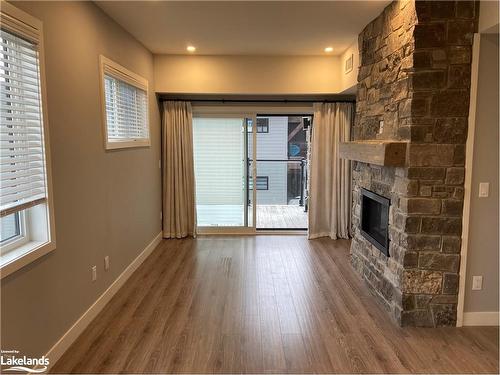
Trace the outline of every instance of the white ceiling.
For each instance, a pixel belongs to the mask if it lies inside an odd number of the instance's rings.
[[[97,5],[154,53],[159,54],[186,54],[186,46],[191,44],[197,47],[196,54],[207,55],[325,55],[324,48],[331,45],[334,49],[332,55],[341,54],[355,39],[364,26],[377,16],[390,1],[384,1],[145,1],[96,1]]]

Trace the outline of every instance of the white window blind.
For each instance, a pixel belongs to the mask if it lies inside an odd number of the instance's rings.
[[[32,42],[6,30],[0,30],[0,110],[0,153],[1,167],[0,208],[2,216],[45,201],[47,196],[43,133],[43,120],[42,116],[38,48],[37,44]]]
[[[127,147],[149,145],[148,101],[147,88],[147,81],[113,62],[102,57],[102,63],[103,78],[105,119],[106,127],[106,143],[108,148]]]

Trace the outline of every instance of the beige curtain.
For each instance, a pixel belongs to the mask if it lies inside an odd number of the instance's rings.
[[[188,102],[166,101],[163,105],[162,133],[163,161],[163,238],[180,238],[188,236],[195,236],[196,232],[195,182],[194,173],[193,142],[192,117],[191,104]]]
[[[351,168],[350,161],[339,158],[339,143],[350,140],[350,130],[353,117],[353,103],[314,103],[314,120],[312,129],[309,201],[309,238],[311,239],[328,236],[333,239],[342,238],[349,238],[350,232],[351,188]]]

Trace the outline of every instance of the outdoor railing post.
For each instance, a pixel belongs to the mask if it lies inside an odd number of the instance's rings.
[[[300,195],[299,206],[304,206],[304,162],[303,158],[300,162]]]

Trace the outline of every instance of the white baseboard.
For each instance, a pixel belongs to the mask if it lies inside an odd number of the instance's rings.
[[[160,232],[118,277],[84,314],[79,318],[45,355],[50,361],[49,369],[53,366],[70,346],[111,299],[133,273],[145,260],[162,240],[162,232]]]
[[[463,321],[463,326],[499,326],[499,312],[464,312]]]

